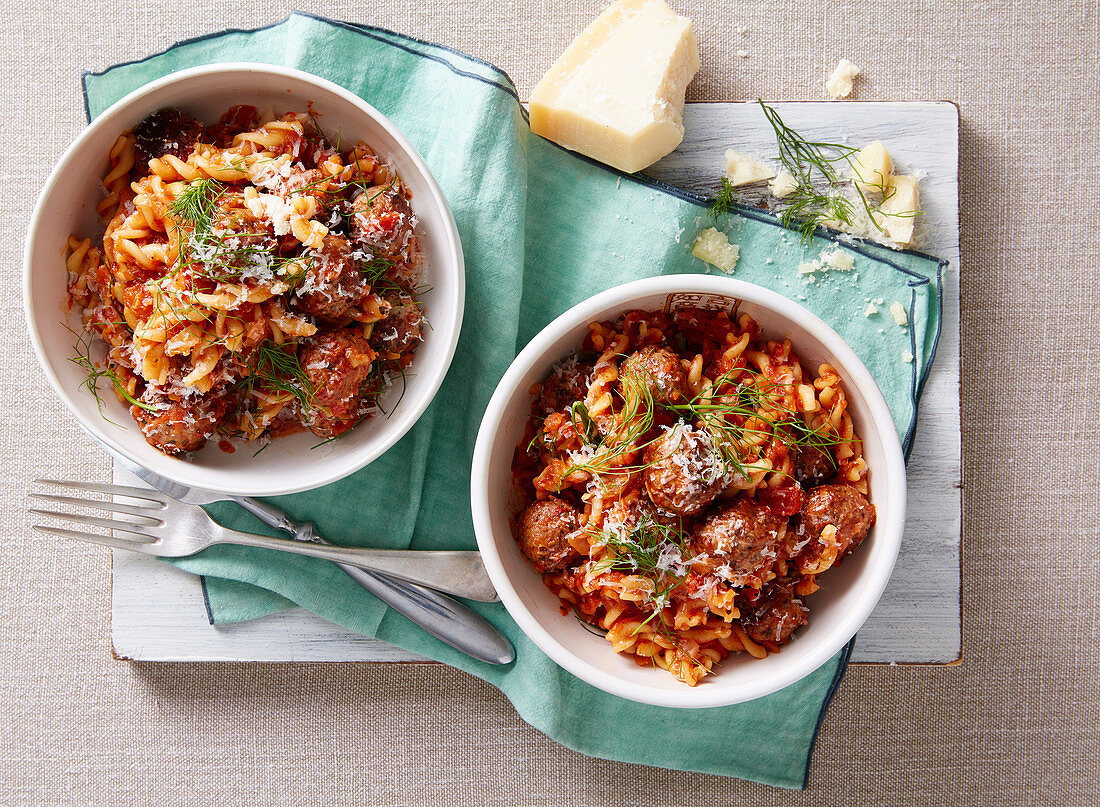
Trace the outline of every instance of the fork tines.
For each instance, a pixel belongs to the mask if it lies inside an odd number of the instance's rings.
[[[157,492],[151,489],[120,485],[77,481],[71,481],[47,479],[36,479],[33,483],[43,485],[123,496],[134,499],[144,500],[159,509],[164,508],[164,501],[158,497]]]
[[[162,526],[165,522],[155,514],[165,509],[165,503],[156,498],[153,491],[132,487],[85,482],[38,479],[36,483],[58,487],[121,496],[131,499],[133,503],[114,502],[105,500],[34,492],[28,494],[29,498],[50,503],[113,513],[116,517],[103,517],[59,510],[29,508],[29,512],[75,524],[98,527],[125,533],[125,538],[38,524],[31,525],[36,531],[124,549],[133,549],[135,544],[153,543],[157,539],[142,528]]]

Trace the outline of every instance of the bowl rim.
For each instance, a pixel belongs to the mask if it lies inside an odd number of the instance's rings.
[[[771,290],[734,278],[706,275],[679,274],[651,277],[618,285],[579,302],[549,323],[522,349],[499,382],[487,406],[475,444],[471,470],[471,503],[476,537],[487,571],[506,609],[526,635],[557,664],[580,679],[608,693],[651,705],[678,708],[707,708],[746,702],[775,692],[811,674],[848,643],[876,605],[891,576],[901,542],[906,506],[906,481],[903,454],[892,415],[877,383],[852,349],[829,325],[803,306]],[[671,688],[643,685],[627,681],[588,662],[556,638],[527,609],[507,573],[501,556],[496,549],[489,505],[489,473],[497,427],[524,376],[540,362],[548,368],[562,357],[544,355],[565,332],[592,321],[611,318],[601,312],[611,307],[623,314],[631,309],[631,301],[649,295],[678,291],[694,291],[720,294],[771,309],[800,325],[845,365],[848,390],[857,389],[869,412],[869,425],[881,438],[886,466],[875,470],[888,478],[891,522],[875,535],[875,562],[860,575],[861,595],[858,606],[842,615],[839,625],[821,639],[805,659],[736,689],[711,685]],[[714,682],[720,682],[720,670]]]
[[[248,73],[279,79],[288,78],[312,85],[339,98],[379,124],[421,175],[435,206],[439,209],[446,263],[454,266],[455,295],[439,302],[453,323],[438,369],[427,378],[422,397],[401,410],[395,426],[382,434],[381,438],[350,453],[348,463],[331,463],[332,471],[317,475],[302,483],[298,474],[286,474],[287,483],[258,485],[243,478],[238,488],[221,488],[230,495],[271,496],[290,494],[323,487],[357,472],[381,456],[408,433],[436,397],[453,361],[462,327],[466,288],[464,254],[456,222],[447,198],[422,157],[393,122],[365,100],[332,81],[302,70],[259,62],[217,62],[179,70],[142,85],[115,102],[89,122],[59,158],[38,195],[24,237],[22,289],[25,325],[40,368],[58,397],[80,425],[92,438],[143,468],[143,461],[110,435],[100,423],[82,416],[48,360],[31,297],[33,251],[48,199],[62,186],[67,167],[80,157],[87,144],[116,116],[166,87],[213,74]],[[202,467],[183,460],[167,469],[157,469],[157,474],[189,487],[203,488]]]

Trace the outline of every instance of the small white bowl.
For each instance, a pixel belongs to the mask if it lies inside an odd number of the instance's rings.
[[[446,199],[420,156],[393,124],[369,104],[334,83],[300,71],[271,65],[237,63],[207,65],[174,73],[130,93],[96,118],[67,150],[40,195],[29,226],[24,255],[24,303],[30,336],[44,371],[64,403],[92,435],[132,461],[182,484],[239,495],[279,495],[320,487],[354,472],[380,456],[410,429],[436,394],[451,362],[459,336],[465,295],[464,263],[458,232]],[[258,457],[246,444],[231,455],[219,449],[215,439],[189,459],[167,457],[151,447],[106,382],[100,385],[104,406],[101,414],[92,395],[80,387],[87,374],[71,362],[75,337],[65,326],[80,332],[80,309],[67,307],[65,245],[69,235],[98,237],[102,228],[94,207],[104,194],[100,182],[107,166],[107,152],[117,136],[160,108],[177,107],[205,123],[214,123],[231,106],[244,103],[277,111],[305,111],[309,102],[326,131],[340,132],[343,142],[364,141],[395,168],[412,192],[411,205],[420,222],[416,229],[425,260],[424,282],[432,288],[422,299],[430,325],[417,351],[403,399],[390,416],[378,414],[341,437],[313,450],[320,440],[308,432],[274,440]],[[399,383],[381,401],[388,410],[401,394]]]
[[[848,642],[874,608],[892,572],[902,536],[906,497],[905,468],[894,422],[878,386],[851,348],[826,324],[803,307],[767,289],[730,278],[700,275],[673,275],[640,280],[612,288],[573,307],[549,324],[525,347],[502,378],[484,414],[474,453],[472,472],[472,512],[478,544],[490,576],[507,610],[533,642],[563,668],[595,687],[624,698],[653,705],[684,708],[714,707],[752,700],[781,689],[816,670]],[[614,319],[626,311],[660,309],[679,297],[683,304],[725,307],[740,299],[740,312],[748,313],[760,324],[764,337],[790,338],[804,366],[815,372],[819,363],[827,362],[839,370],[869,468],[870,497],[877,510],[877,522],[866,540],[840,565],[817,579],[822,589],[806,599],[810,620],[780,652],[759,661],[744,654],[732,655],[692,689],[661,669],[638,667],[630,657],[614,653],[606,640],[587,631],[575,617],[561,615],[558,600],[522,555],[508,527],[512,456],[530,413],[530,386],[544,379],[553,364],[578,348],[591,322]]]

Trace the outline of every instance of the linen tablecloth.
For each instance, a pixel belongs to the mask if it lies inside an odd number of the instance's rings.
[[[280,19],[293,5],[230,6],[204,1],[80,0],[52,7],[4,0],[0,15],[6,112],[0,135],[0,253],[9,279],[0,288],[0,390],[12,405],[0,424],[4,502],[0,512],[0,610],[9,620],[0,642],[0,801],[12,804],[201,803],[491,805],[542,804],[1094,804],[1100,775],[1099,618],[1090,592],[1100,574],[1096,409],[1100,408],[1095,312],[1100,306],[1100,249],[1093,234],[1099,143],[1095,113],[1100,49],[1097,6],[1059,1],[1040,11],[1032,4],[846,0],[814,5],[790,2],[722,8],[701,3],[673,4],[696,21],[704,66],[689,91],[689,99],[824,98],[824,79],[842,55],[861,65],[857,99],[952,99],[962,109],[963,431],[965,457],[964,655],[958,667],[851,667],[822,730],[808,792],[797,794],[710,776],[682,774],[589,759],[554,744],[521,722],[495,690],[447,667],[367,665],[170,665],[117,663],[109,657],[109,571],[106,556],[31,538],[22,509],[29,480],[41,475],[108,480],[106,457],[84,437],[39,376],[23,330],[17,277],[23,229],[37,191],[54,161],[82,126],[78,71],[145,55],[181,38],[223,27],[252,27]],[[368,1],[309,3],[318,13],[392,28],[478,54],[508,70],[524,97],[553,59],[603,3],[484,5],[460,0],[446,6]]]

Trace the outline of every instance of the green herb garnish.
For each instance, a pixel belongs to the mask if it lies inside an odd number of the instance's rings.
[[[228,424],[234,423],[250,411],[252,391],[268,393],[289,393],[299,404],[304,412],[321,409],[316,399],[316,388],[303,369],[297,357],[295,344],[278,345],[270,339],[265,339],[258,344],[248,356],[245,375],[232,386],[237,401],[235,410],[223,423]],[[240,432],[230,425],[218,428],[225,436],[239,436]]]
[[[579,471],[596,477],[614,470],[626,471],[643,469],[644,465],[616,466],[616,462],[624,455],[633,451],[641,452],[648,443],[638,443],[651,430],[654,422],[654,397],[646,378],[642,373],[636,372],[620,377],[623,404],[616,416],[618,425],[594,445],[595,450],[592,457],[580,462],[575,462],[567,468],[564,477]]]
[[[604,474],[644,470],[664,457],[617,466],[616,461],[628,452],[640,453],[658,437],[640,443],[653,430],[655,409],[663,409],[675,415],[680,422],[708,433],[717,461],[708,483],[724,476],[737,476],[747,479],[760,470],[756,459],[743,457],[744,446],[749,443],[765,445],[774,437],[793,447],[811,446],[823,449],[837,446],[843,441],[824,427],[811,428],[797,411],[782,403],[783,386],[748,368],[735,368],[715,379],[711,386],[692,397],[678,402],[656,401],[644,375],[637,373],[621,376],[623,406],[616,416],[617,428],[602,436],[581,402],[575,402],[569,411],[570,420],[592,455],[575,459],[562,476],[582,471],[597,479]],[[543,435],[540,430],[528,446],[529,451]]]
[[[746,480],[759,469],[751,459],[748,463],[742,458],[741,447],[751,438],[764,445],[776,436],[789,445],[823,448],[836,446],[842,441],[826,431],[809,427],[798,413],[780,402],[775,395],[783,386],[747,368],[736,368],[716,378],[709,389],[682,403],[664,405],[667,409],[686,421],[695,423],[709,434],[720,464],[714,471],[714,478],[734,474]]]
[[[570,420],[575,430],[585,445],[595,445],[599,442],[600,434],[585,405],[582,401],[575,401],[570,408]]]
[[[244,380],[249,390],[259,384],[265,391],[286,392],[291,394],[307,413],[315,407],[315,388],[303,369],[294,351],[294,346],[288,351],[285,346],[279,345],[267,338],[257,345],[250,359],[249,374]]]
[[[686,575],[677,575],[665,567],[671,553],[675,553],[678,558],[671,558],[673,565],[686,566],[686,561],[693,557],[688,537],[680,528],[660,523],[644,514],[626,536],[618,535],[613,531],[606,531],[597,537],[616,554],[606,563],[608,569],[629,574],[639,574],[652,580],[654,584],[654,591],[651,596],[653,610],[645,620],[635,629],[634,634],[651,622],[655,622],[656,630],[678,646],[678,640],[659,617],[672,592],[684,582]]]
[[[388,276],[395,264],[393,260],[380,256],[374,256],[360,265],[359,270],[364,279],[373,291],[401,291],[400,286]]]
[[[799,232],[804,242],[809,242],[818,226],[838,223],[850,227],[855,225],[855,208],[852,201],[841,193],[844,182],[838,175],[835,164],[842,161],[850,163],[850,158],[859,149],[841,144],[808,140],[785,124],[775,109],[758,99],[759,104],[776,135],[780,161],[796,182],[796,188],[785,198],[781,218],[783,224]],[[871,204],[857,183],[855,189],[870,224],[883,231],[873,214],[880,206]]]
[[[103,369],[97,366],[91,355],[92,334],[86,331],[81,333],[74,330],[66,324],[65,328],[78,338],[74,346],[75,355],[68,360],[83,369],[87,374],[80,386],[88,391],[94,398],[101,416],[113,425],[117,425],[102,413],[103,403],[98,386],[100,379],[109,379],[118,395],[132,405],[148,412],[158,412],[163,408],[142,402],[132,396],[120,378],[109,365]]]
[[[206,178],[189,183],[182,193],[173,201],[169,209],[172,217],[178,221],[190,224],[196,233],[207,233],[211,229],[218,200],[226,191],[226,185],[216,179]]]
[[[720,218],[726,215],[734,208],[735,202],[735,188],[727,177],[722,177],[720,187],[712,202],[708,211],[708,217],[717,223]]]
[[[670,545],[675,546],[682,559],[692,554],[687,545],[687,536],[674,527],[657,522],[644,514],[626,537],[617,535],[611,530],[598,537],[604,544],[613,548],[616,554],[609,564],[610,569],[631,573],[638,572],[649,577],[660,577],[667,576],[667,570],[661,568],[661,560]],[[678,578],[676,585],[683,580]]]

